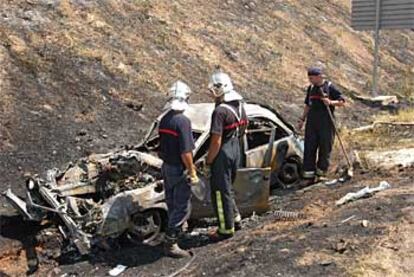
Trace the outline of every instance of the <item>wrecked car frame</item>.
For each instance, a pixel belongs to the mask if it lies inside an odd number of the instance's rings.
[[[26,199],[22,200],[9,189],[5,194],[6,200],[28,220],[40,221],[54,215],[60,216],[59,229],[65,237],[74,245],[81,254],[88,254],[91,247],[108,238],[115,238],[125,233],[132,238],[148,244],[158,243],[166,222],[167,208],[165,201],[161,171],[162,162],[157,156],[159,144],[157,127],[163,113],[153,124],[142,143],[132,148],[119,150],[105,154],[95,154],[71,164],[64,170],[53,169],[46,172],[46,178],[30,177],[26,183]],[[255,103],[246,103],[245,107],[249,120],[246,136],[242,140],[242,162],[234,186],[236,201],[243,216],[268,211],[269,185],[276,184],[284,186],[292,185],[300,179],[303,150],[303,142],[295,133],[293,128],[271,108]],[[204,160],[208,147],[210,135],[209,131],[211,115],[214,109],[214,104],[192,104],[185,113],[191,119],[195,143],[194,158],[197,165]],[[193,197],[192,202],[193,206],[192,219],[214,216],[209,200],[201,201]],[[202,177],[208,185],[208,180]]]

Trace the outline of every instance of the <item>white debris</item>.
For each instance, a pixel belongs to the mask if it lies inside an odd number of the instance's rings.
[[[399,103],[398,97],[394,95],[380,95],[382,96],[370,97],[360,96],[356,96],[357,99],[371,106],[385,106],[394,105]]]
[[[127,266],[121,265],[117,265],[117,266],[109,271],[109,275],[112,276],[117,276],[119,275],[127,269]]]
[[[388,182],[384,181],[381,181],[378,187],[371,188],[368,186],[362,189],[357,192],[352,192],[347,194],[336,202],[336,205],[339,206],[351,201],[353,201],[364,197],[368,197],[379,191],[385,190],[386,189],[391,188],[391,186]]]
[[[326,180],[325,185],[330,186],[336,185],[339,181],[338,179],[333,179],[328,181],[327,182]]]
[[[341,220],[341,224],[343,224],[355,218],[356,216],[357,215],[353,215],[349,217],[342,221]]]
[[[369,223],[369,221],[367,220],[362,220],[361,225],[366,228],[368,227]]]

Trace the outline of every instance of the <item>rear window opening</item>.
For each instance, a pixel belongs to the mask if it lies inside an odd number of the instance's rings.
[[[270,138],[272,129],[276,127],[275,141],[283,138],[287,136],[287,134],[284,130],[280,128],[275,124],[267,119],[256,118],[254,119],[250,119],[249,124],[247,130],[247,146],[248,144],[247,150],[253,149],[259,146],[269,143]]]

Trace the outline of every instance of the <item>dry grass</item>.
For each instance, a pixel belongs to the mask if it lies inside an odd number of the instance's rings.
[[[394,150],[406,148],[414,147],[414,139],[407,137],[403,136],[399,136],[398,133],[391,132],[386,126],[376,129],[362,132],[342,131],[343,140],[347,142],[349,150],[349,146],[354,150]],[[335,147],[339,147],[338,145]]]
[[[384,115],[385,114],[376,116],[374,121],[387,122],[410,122],[414,123],[414,109],[412,108],[410,109],[399,110],[397,114],[393,115],[388,114]]]
[[[64,0],[52,11],[42,15],[52,23],[41,27],[49,32],[41,33],[41,38],[26,42],[23,34],[16,34],[12,41],[12,50],[21,54],[27,49],[40,48],[46,45],[55,45],[79,58],[99,61],[115,76],[121,76],[129,81],[128,87],[121,89],[130,96],[136,93],[134,87],[146,87],[155,92],[165,91],[174,79],[179,78],[189,82],[196,92],[204,88],[209,74],[217,63],[230,73],[238,87],[244,88],[248,96],[255,100],[262,100],[270,96],[280,100],[286,96],[278,92],[301,97],[301,88],[307,84],[305,67],[320,60],[336,83],[353,90],[362,90],[366,80],[370,79],[372,41],[369,34],[350,31],[347,18],[337,17],[338,12],[349,10],[349,1],[332,0],[322,6],[311,2],[305,4],[300,1],[285,1],[281,3],[257,3],[251,8],[238,1],[231,2],[191,0],[169,1],[165,0],[143,1],[106,1],[100,4],[94,3],[82,8],[73,1]],[[24,61],[35,70],[43,61],[34,54]],[[389,58],[390,67],[398,68],[403,66],[394,58]],[[383,88],[393,86],[393,82],[384,79]],[[384,47],[383,57],[394,56]],[[228,52],[235,53],[236,59],[229,58]],[[409,50],[414,40],[407,40]],[[387,73],[392,81],[394,74]]]
[[[368,33],[351,31],[347,18],[343,14],[349,11],[349,0],[330,0],[323,5],[309,1],[305,2],[296,0],[263,2],[251,1],[254,5],[250,8],[240,1],[165,0],[143,1],[88,1],[89,5],[83,6],[76,1],[62,0],[55,8],[43,9],[40,4],[29,5],[25,0],[15,0],[0,4],[0,8],[13,20],[13,13],[22,8],[38,12],[43,21],[24,23],[37,26],[17,28],[13,25],[0,24],[0,38],[6,50],[0,55],[0,60],[9,59],[20,68],[23,83],[31,75],[42,76],[45,86],[40,93],[38,86],[28,85],[30,93],[44,98],[39,102],[65,105],[65,95],[77,91],[84,91],[84,79],[88,81],[98,79],[100,72],[96,68],[100,66],[109,79],[116,80],[115,88],[103,88],[108,91],[119,91],[115,99],[122,102],[133,100],[143,103],[148,113],[158,113],[153,104],[165,101],[165,92],[173,81],[181,79],[189,83],[195,93],[194,99],[203,100],[208,78],[215,65],[219,64],[231,75],[238,90],[249,99],[267,103],[290,113],[287,117],[293,117],[292,111],[286,106],[300,104],[303,100],[302,88],[308,84],[305,72],[306,66],[321,62],[334,82],[350,90],[361,91],[366,81],[370,79],[373,41]],[[381,54],[390,69],[400,69],[400,72],[385,72],[388,78],[382,82],[383,89],[398,90],[407,97],[412,94],[412,67],[401,63],[395,58],[396,54],[383,45]],[[394,44],[403,40],[407,57],[414,57],[414,40],[412,34],[403,32],[398,34],[386,34],[389,42]],[[2,112],[6,118],[19,118],[14,114],[15,94],[2,85]],[[380,142],[374,133],[351,138],[352,144],[367,144],[368,140],[381,147],[392,141],[386,138]],[[409,121],[414,112],[405,111],[389,121]],[[104,85],[96,81],[88,91],[101,92]],[[71,74],[79,69],[72,61],[78,61],[85,66],[80,74]],[[10,79],[9,73],[0,71],[2,81]],[[403,84],[394,81],[400,76],[404,72]],[[65,83],[77,84],[73,87],[58,87]],[[57,67],[63,74],[55,76]]]
[[[414,147],[414,139],[412,135],[414,131],[414,126],[407,125],[403,125],[405,123],[414,123],[414,109],[399,110],[397,114],[391,114],[387,112],[373,117],[373,121],[378,123],[373,125],[373,128],[367,129],[363,131],[353,131],[345,128],[341,130],[341,135],[346,143],[355,150],[392,150]],[[385,123],[395,123],[389,125]],[[404,123],[401,125],[397,125],[399,123]],[[383,123],[385,124],[377,124],[379,123]]]

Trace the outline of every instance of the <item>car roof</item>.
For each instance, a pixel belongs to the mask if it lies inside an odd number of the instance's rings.
[[[192,129],[198,131],[202,132],[209,131],[211,123],[211,117],[215,107],[215,103],[197,103],[195,104],[189,104],[189,108],[183,113],[192,121]],[[257,103],[248,102],[244,105],[248,118],[267,118],[281,127],[288,133],[292,133],[291,128],[285,123],[283,119],[279,118],[276,112],[273,111],[269,108]],[[164,113],[158,117],[158,122],[163,117],[165,113]]]

